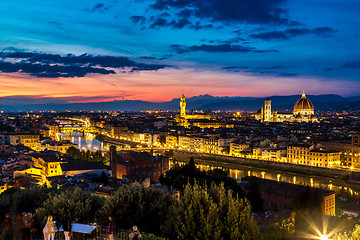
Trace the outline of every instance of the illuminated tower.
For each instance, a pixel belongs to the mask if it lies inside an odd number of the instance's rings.
[[[273,121],[271,109],[271,100],[267,99],[269,100],[265,100],[264,118],[264,122],[271,122]]]
[[[180,116],[185,116],[186,114],[186,102],[184,94],[181,96],[180,107]]]

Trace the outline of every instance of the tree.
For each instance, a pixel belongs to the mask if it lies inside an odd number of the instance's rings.
[[[252,212],[264,212],[263,204],[264,200],[261,197],[260,187],[258,181],[256,177],[250,177],[249,183],[248,186],[248,193],[246,194],[246,198],[248,199],[250,203],[252,208]]]
[[[13,215],[24,212],[34,212],[48,197],[48,192],[52,190],[38,187],[33,189],[10,189],[6,191],[0,195],[0,219],[3,220],[5,213],[9,213]]]
[[[263,239],[251,214],[251,208],[247,200],[234,197],[231,190],[226,192],[223,184],[218,185],[212,184],[209,190],[206,185],[202,186],[196,183],[193,185],[187,184],[181,197],[179,203],[174,205],[171,210],[168,219],[162,228],[165,235],[171,239],[222,239]]]
[[[245,195],[239,184],[236,181],[236,180],[228,176],[228,173],[221,169],[216,169],[208,171],[203,171],[199,170],[196,166],[193,158],[190,158],[189,163],[183,166],[176,165],[166,172],[165,176],[160,176],[160,183],[166,185],[171,186],[177,189],[183,190],[187,183],[193,184],[197,182],[201,185],[206,184],[210,187],[211,183],[219,184],[224,183],[225,187],[231,189],[234,194],[234,196],[239,195],[239,197],[244,197]]]
[[[123,185],[112,195],[107,198],[103,207],[98,211],[98,215],[102,223],[105,223],[109,215],[110,216],[115,217],[117,226],[123,228],[128,229],[135,225],[139,227],[142,231],[149,232],[156,234],[161,234],[160,225],[165,222],[170,208],[175,201],[171,195],[158,188],[148,188]]]
[[[102,172],[100,179],[100,180],[103,184],[104,185],[106,186],[108,184],[109,180],[106,174],[104,173],[106,172]]]
[[[95,217],[94,213],[103,205],[103,198],[93,195],[89,192],[76,188],[75,190],[71,189],[64,191],[59,194],[52,195],[45,201],[42,204],[36,211],[35,218],[40,222],[45,223],[47,216],[53,216],[54,220],[55,220],[61,224],[61,221],[68,215],[72,216],[73,222],[84,223],[89,223],[95,221]]]

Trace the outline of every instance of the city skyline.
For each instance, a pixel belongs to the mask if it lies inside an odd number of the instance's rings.
[[[178,0],[111,1],[105,2],[93,1],[59,2],[25,1],[0,2],[1,15],[0,58],[0,98],[15,99],[26,102],[30,100],[41,103],[58,102],[101,102],[127,99],[159,102],[168,101],[184,93],[188,97],[207,94],[218,96],[265,97],[273,95],[299,95],[304,89],[308,95],[333,94],[344,96],[358,96],[360,65],[359,46],[357,42],[360,32],[356,27],[360,22],[357,16],[360,9],[360,2],[353,0],[344,3],[339,0],[323,1],[265,0],[253,4],[249,1],[221,0],[196,1]]]

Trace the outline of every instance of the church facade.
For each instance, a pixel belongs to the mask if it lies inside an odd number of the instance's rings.
[[[272,111],[271,106],[271,100],[266,99],[264,105],[258,113],[257,112],[256,118],[262,122],[316,122],[318,121],[314,113],[314,107],[310,100],[306,98],[305,92],[303,92],[302,97],[295,103],[293,113],[281,113],[277,111]]]

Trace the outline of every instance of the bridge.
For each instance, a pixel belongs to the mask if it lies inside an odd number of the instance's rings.
[[[88,133],[95,134],[99,133],[99,131],[96,127],[92,127],[89,120],[88,119],[68,118],[59,118],[55,120],[58,124],[59,125],[50,126],[50,136],[55,136],[56,140],[60,140],[61,136],[75,136],[72,134],[76,133],[75,135],[80,136],[78,135],[84,136]]]

